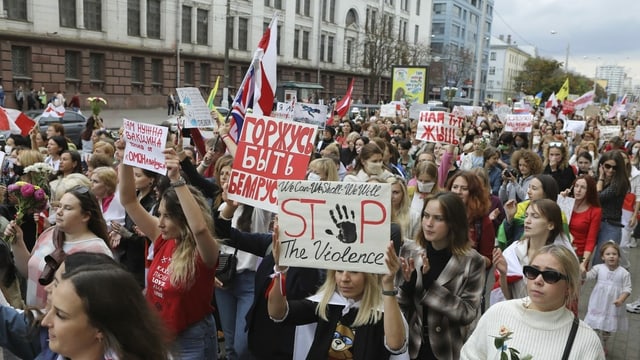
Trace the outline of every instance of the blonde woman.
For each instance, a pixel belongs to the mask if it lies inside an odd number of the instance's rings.
[[[339,181],[339,177],[336,165],[334,160],[329,158],[321,158],[310,161],[308,168],[307,180],[314,181]]]

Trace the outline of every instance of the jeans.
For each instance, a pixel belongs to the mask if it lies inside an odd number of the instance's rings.
[[[225,350],[228,360],[243,360],[254,359],[248,348],[248,334],[246,330],[246,315],[253,304],[254,294],[255,272],[246,270],[241,273],[238,273],[232,283],[225,289],[216,289],[216,297],[217,307],[225,339]]]
[[[174,359],[191,360],[208,360],[217,358],[217,332],[213,315],[209,314],[202,320],[190,326],[179,334],[174,344]]]
[[[598,235],[596,246],[592,255],[591,266],[596,265],[602,263],[600,252],[601,245],[610,240],[613,240],[616,244],[620,245],[621,238],[622,234],[622,227],[615,225],[613,225],[603,220],[600,225],[600,229]]]

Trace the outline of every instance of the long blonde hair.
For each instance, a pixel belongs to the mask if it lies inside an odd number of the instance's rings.
[[[374,324],[381,320],[383,316],[382,307],[383,309],[381,278],[379,274],[363,273],[365,277],[365,284],[360,306],[357,314],[352,326],[357,327],[369,324]],[[327,310],[329,302],[334,293],[338,291],[335,278],[336,270],[328,270],[324,284],[320,288],[317,293],[322,296],[320,301],[316,309],[318,316],[323,320],[328,321]]]

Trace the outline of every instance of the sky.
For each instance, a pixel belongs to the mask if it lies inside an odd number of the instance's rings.
[[[640,85],[640,0],[538,0],[534,1],[520,0],[494,0],[494,7],[492,29],[492,36],[509,35],[519,44],[537,46],[539,56],[565,62],[567,43],[569,47],[569,70],[593,78],[598,65],[619,65],[624,67],[628,75],[633,78],[634,85]]]

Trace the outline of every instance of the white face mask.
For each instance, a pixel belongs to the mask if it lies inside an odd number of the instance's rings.
[[[5,145],[4,148],[4,150],[6,154],[10,154],[12,150],[12,146],[10,145]]]
[[[379,175],[383,173],[382,163],[380,162],[375,163],[371,162],[366,162],[364,165],[364,169],[368,174],[373,175]]]
[[[307,177],[307,180],[310,181],[322,181],[321,176],[314,172],[310,172]]]
[[[540,136],[533,136],[533,138],[532,143],[536,145],[540,143]]]
[[[418,192],[423,193],[430,193],[432,190],[435,184],[435,182],[423,182],[417,181],[417,186]]]

